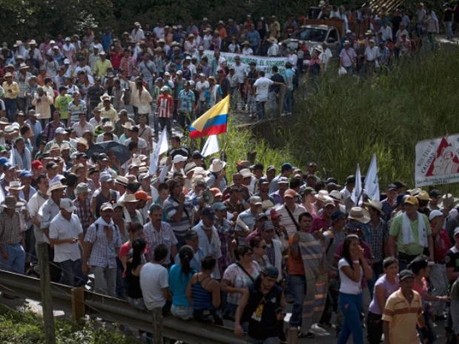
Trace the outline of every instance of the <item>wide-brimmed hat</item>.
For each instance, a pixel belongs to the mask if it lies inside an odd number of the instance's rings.
[[[100,99],[102,102],[106,100],[111,101],[112,97],[106,93],[104,93],[100,98]]]
[[[138,202],[138,200],[134,194],[127,194],[122,201],[123,205],[127,203],[133,203]]]
[[[370,221],[370,217],[368,213],[364,208],[358,207],[352,207],[349,213],[348,219],[352,219],[361,223],[365,224],[369,222]]]
[[[223,161],[219,159],[214,159],[212,162],[210,167],[209,170],[211,172],[217,173],[221,171],[226,166],[226,162]]]
[[[15,181],[17,180],[9,182],[9,185],[5,187],[6,191],[13,190],[22,190],[24,187],[21,183],[20,181]]]
[[[67,187],[59,181],[54,183],[49,186],[47,193],[48,196],[51,196],[52,191],[58,190],[60,189],[64,189]]]
[[[126,121],[126,123],[122,125],[122,127],[128,130],[132,130],[134,126],[133,125],[129,120],[127,123]]]
[[[363,204],[367,206],[368,207],[370,207],[376,210],[381,214],[383,214],[382,205],[383,204],[379,201],[374,200],[370,200],[367,202]]]
[[[319,190],[319,191],[315,196],[316,200],[322,201],[323,202],[327,201],[328,198],[330,198],[328,191],[324,190]]]
[[[4,208],[10,209],[14,209],[16,208],[25,205],[21,202],[18,202],[15,196],[11,195],[7,195],[9,196],[6,196],[4,202],[0,205]]]

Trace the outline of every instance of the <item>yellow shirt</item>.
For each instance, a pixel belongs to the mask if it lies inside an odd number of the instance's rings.
[[[4,81],[2,86],[4,90],[4,98],[9,99],[16,99],[18,96],[20,89],[19,90],[19,85],[14,81],[10,84],[9,84],[5,81]]]
[[[101,78],[106,76],[107,72],[107,71],[110,67],[111,70],[113,68],[111,63],[110,60],[106,59],[103,61],[99,59],[99,60],[96,61],[94,69],[94,72],[96,76]]]
[[[389,331],[390,343],[396,344],[400,343],[407,344],[419,344],[419,340],[415,325],[418,323],[418,319],[422,316],[422,303],[421,296],[417,292],[413,290],[413,299],[410,304],[403,295],[400,289],[390,295],[386,303],[383,313],[382,320],[389,322]]]

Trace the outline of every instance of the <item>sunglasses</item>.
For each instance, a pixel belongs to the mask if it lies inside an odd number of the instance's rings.
[[[267,247],[267,245],[264,245],[258,248],[266,249]]]

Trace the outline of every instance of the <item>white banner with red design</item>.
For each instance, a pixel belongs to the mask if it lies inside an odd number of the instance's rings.
[[[416,144],[415,179],[416,187],[431,185],[446,184],[459,182],[459,134],[426,140],[420,141]]]

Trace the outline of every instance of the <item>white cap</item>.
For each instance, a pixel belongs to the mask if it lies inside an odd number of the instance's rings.
[[[178,155],[180,154],[176,155],[175,155],[173,159],[173,163],[175,164],[176,163],[183,162],[187,161],[188,158],[182,155]]]
[[[67,198],[64,198],[60,200],[60,208],[65,210],[65,211],[70,213],[74,212],[75,208],[71,200]]]
[[[438,217],[442,217],[444,216],[443,212],[442,212],[439,210],[434,210],[430,212],[429,217],[429,221],[431,221],[435,218]]]

